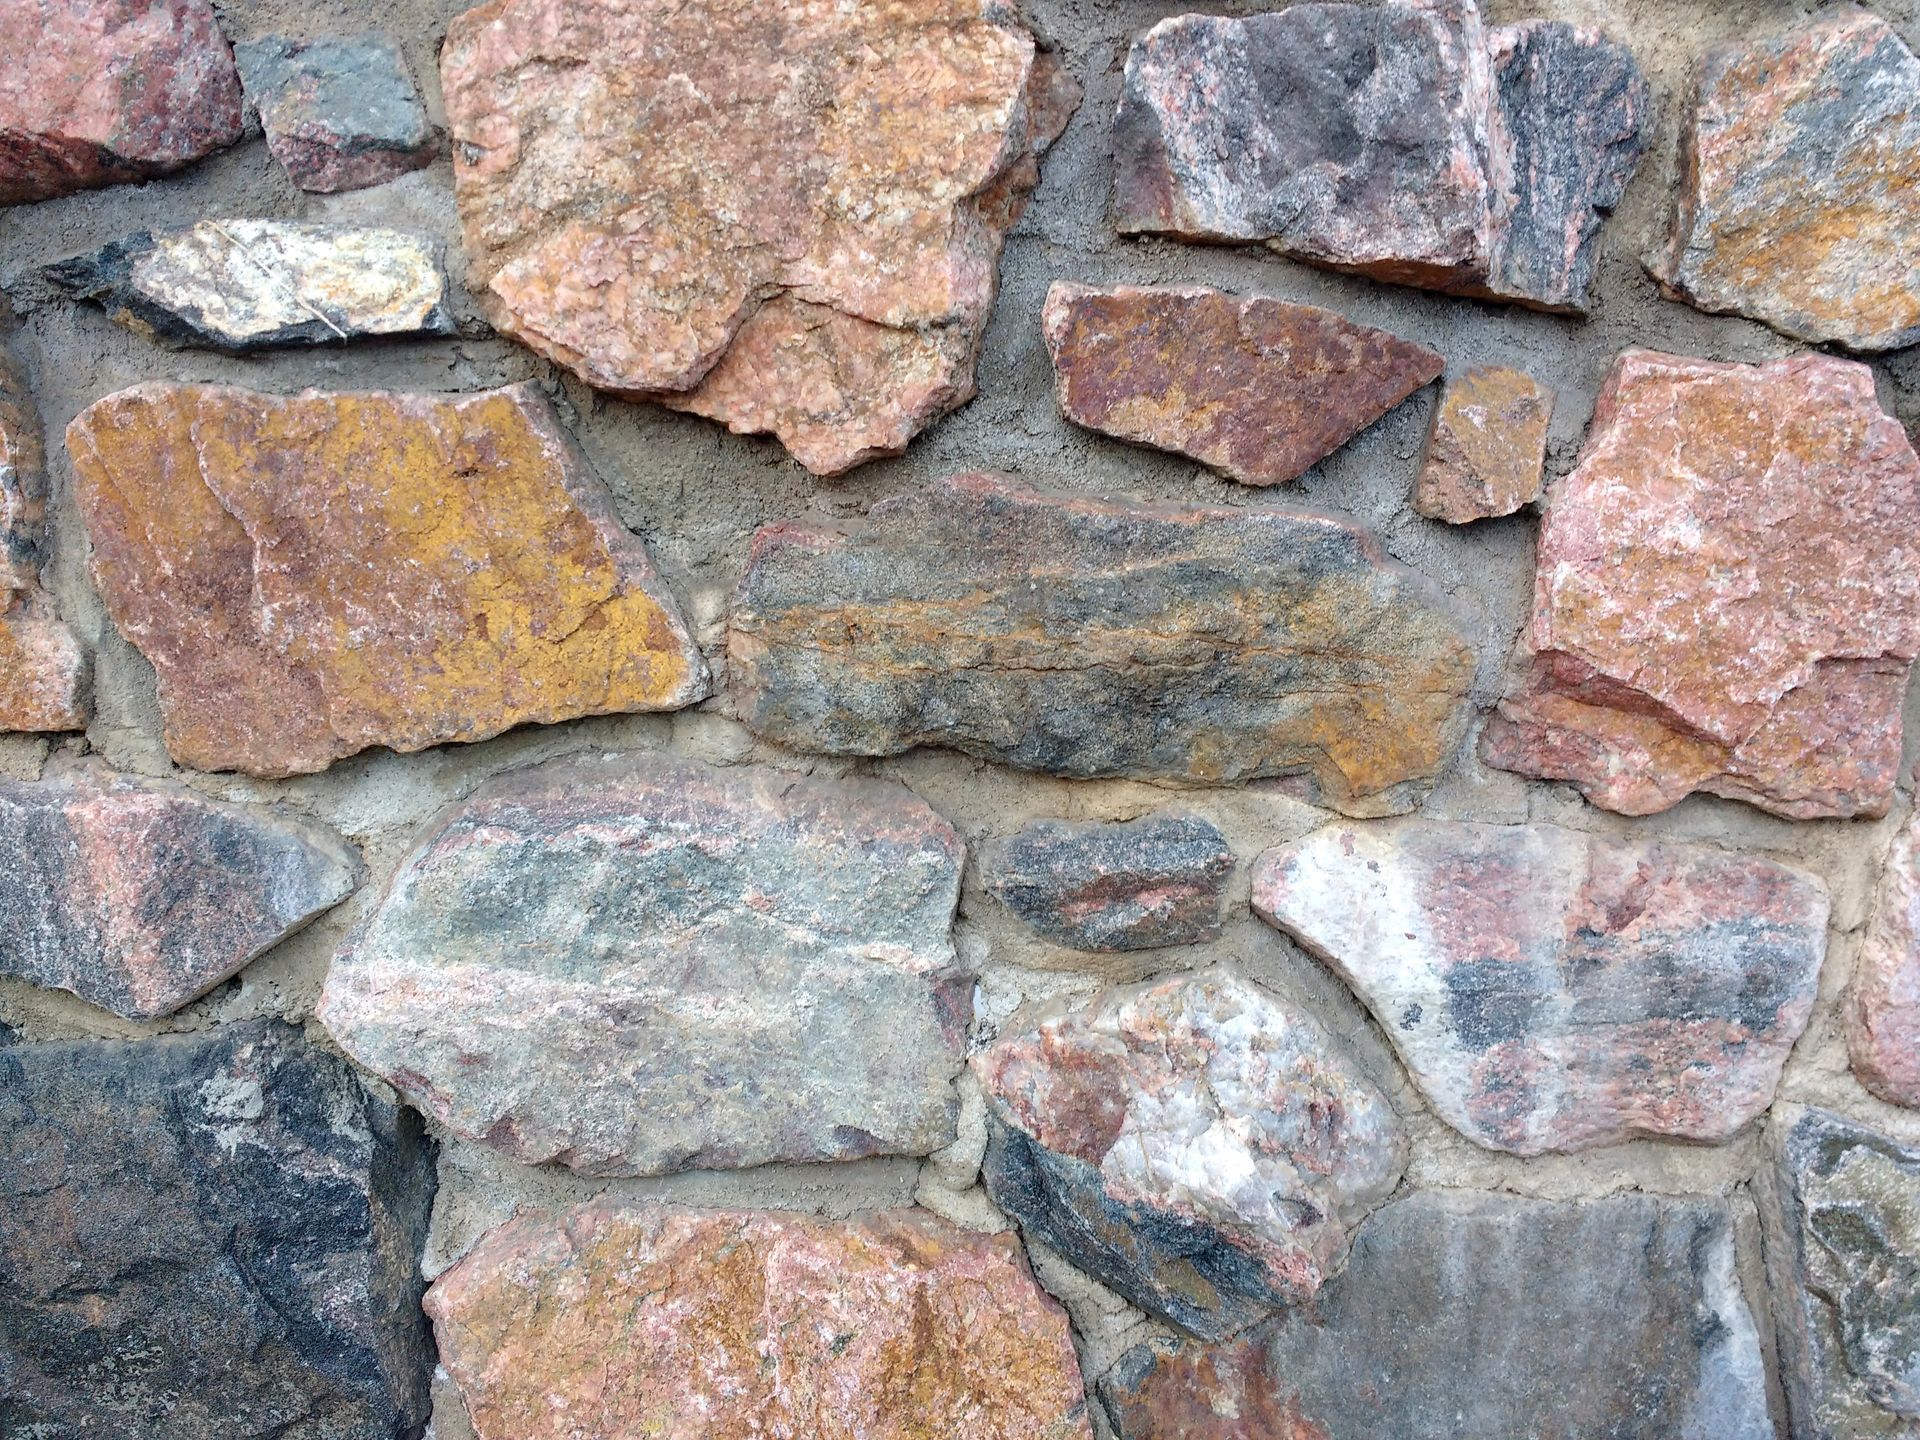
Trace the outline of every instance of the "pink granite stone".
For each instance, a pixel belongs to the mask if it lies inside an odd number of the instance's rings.
[[[1894,840],[1887,857],[1872,921],[1856,958],[1847,1007],[1848,1041],[1853,1072],[1867,1089],[1888,1103],[1920,1109],[1920,810],[1916,812]]]

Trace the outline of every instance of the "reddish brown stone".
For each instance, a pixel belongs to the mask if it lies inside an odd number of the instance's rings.
[[[1271,485],[1295,478],[1442,373],[1445,361],[1431,350],[1326,310],[1262,297],[1241,299],[1203,287],[1124,287],[1106,290],[1056,281],[1047,298],[1043,319],[1062,409],[1074,422],[1132,441],[1189,455],[1246,484]]]
[[[0,71],[0,205],[18,204],[167,173],[237,141],[243,130],[241,90],[230,51],[207,0],[0,0],[0,32],[16,41]]]
[[[1920,569],[1909,562],[1920,515],[1920,463],[1900,423],[1880,410],[1867,366],[1813,353],[1751,367],[1631,350],[1619,357],[1601,393],[1580,465],[1553,489],[1540,539],[1533,620],[1519,647],[1526,669],[1485,729],[1483,756],[1496,767],[1575,783],[1593,803],[1630,815],[1657,812],[1700,789],[1794,818],[1885,814],[1901,755],[1901,703],[1920,638]]]
[[[527,1214],[496,1229],[432,1286],[426,1298],[444,1365],[461,1392],[479,1440],[583,1440],[587,1437],[842,1438],[854,1440],[1091,1440],[1083,1391],[1065,1313],[1033,1282],[1012,1236],[963,1232],[921,1210],[888,1211],[840,1221],[782,1212],[679,1210],[601,1200],[552,1219]]]
[[[84,728],[87,718],[87,658],[76,637],[59,618],[52,597],[41,588],[40,569],[44,549],[47,484],[41,428],[24,375],[0,345],[0,731],[49,732]]]
[[[1872,922],[1855,960],[1847,1011],[1849,1052],[1854,1073],[1868,1090],[1889,1103],[1920,1109],[1920,809],[1894,839],[1886,860]]]
[[[1476,367],[1448,384],[1438,406],[1414,496],[1414,508],[1424,516],[1457,524],[1506,515],[1539,498],[1554,393],[1521,371],[1502,367]]]

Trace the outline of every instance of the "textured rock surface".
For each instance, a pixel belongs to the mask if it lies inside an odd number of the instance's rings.
[[[314,393],[277,397],[224,387],[146,383],[97,401],[67,427],[79,499],[93,546],[92,575],[114,623],[155,667],[168,751],[182,765],[271,776],[311,772],[375,744],[405,751],[588,714],[680,708],[707,693],[706,668],[642,542],[621,525],[605,487],[592,475],[539,392],[526,384],[465,396]]]
[[[1705,310],[1749,316],[1797,338],[1874,351],[1920,342],[1920,280],[1911,258],[1920,245],[1920,210],[1912,198],[1920,182],[1920,63],[1887,22],[1843,3],[1788,33],[1750,44],[1714,48],[1703,58],[1686,145],[1670,248],[1652,267],[1670,292]]]
[[[1853,1072],[1867,1089],[1889,1103],[1920,1109],[1920,812],[1916,812],[1893,842],[1886,859],[1871,925],[1855,957],[1847,1010],[1849,1050]]]
[[[1042,1242],[1137,1304],[1198,1334],[1221,1339],[1281,1306],[1309,1300],[1344,1260],[1350,1230],[1394,1189],[1406,1161],[1406,1138],[1384,1095],[1363,1075],[1318,1021],[1224,970],[1106,991],[1086,1006],[1035,1016],[972,1062],[988,1098],[992,1129],[984,1176],[994,1202]]]
[[[19,40],[0,75],[0,205],[18,204],[174,171],[241,138],[243,126],[241,92],[231,53],[207,0],[5,0],[0,5],[0,32]]]
[[[1447,384],[1435,416],[1413,498],[1414,508],[1423,516],[1457,524],[1510,514],[1540,497],[1554,393],[1521,371],[1503,367],[1476,367]]]
[[[767,6],[742,0],[567,3],[563,0],[495,0],[453,21],[441,60],[471,285],[498,327],[601,389],[662,400],[750,432],[770,431],[809,469],[826,475],[903,448],[915,432],[972,396],[974,359],[993,299],[1000,243],[1038,177],[1036,156],[1066,124],[1078,90],[1009,8],[984,0],[929,0],[921,5]]]
[[[65,294],[96,302],[127,328],[172,347],[199,346],[236,354],[283,345],[328,343],[369,336],[455,333],[446,304],[446,280],[437,242],[426,236],[391,229],[240,219],[202,221],[190,229],[159,234],[141,231],[99,249],[49,266],[45,274]]]
[[[1049,290],[1043,321],[1061,408],[1075,422],[1125,439],[1187,454],[1242,482],[1266,485],[1290,481],[1442,373],[1445,361],[1431,350],[1323,309],[1261,297],[1241,298],[1194,286],[1096,288],[1056,281]]]
[[[1900,708],[1912,659],[1920,645],[1920,572],[1905,561],[1920,514],[1920,464],[1899,421],[1881,411],[1868,367],[1811,353],[1752,367],[1630,350],[1619,357],[1602,390],[1579,466],[1554,487],[1539,543],[1533,619],[1520,644],[1526,670],[1487,725],[1482,754],[1497,767],[1577,784],[1591,802],[1629,815],[1662,811],[1696,789],[1739,799],[1786,817],[1881,815],[1888,809],[1901,753]]]
[[[1827,894],[1819,879],[1775,862],[1692,845],[1609,840],[1547,826],[1484,826],[1435,821],[1405,821],[1369,827],[1333,825],[1261,856],[1252,881],[1254,909],[1332,966],[1366,1002],[1441,1118],[1481,1144],[1522,1154],[1579,1150],[1646,1134],[1724,1141],[1767,1108],[1793,1043],[1809,1021],[1826,944]]]
[[[433,1150],[414,1114],[366,1093],[348,1066],[275,1021],[125,1043],[74,1042],[0,1046],[0,1371],[0,1431],[21,1437],[156,1436],[185,1440],[281,1435],[309,1440],[394,1440],[425,1423],[434,1355],[420,1307],[419,1257],[436,1182]]]
[[[428,120],[417,86],[396,43],[384,35],[370,33],[345,37],[292,38],[271,35],[236,46],[235,56],[245,95],[259,114],[270,152],[299,187],[310,192],[337,192],[375,185],[430,164],[438,152],[438,138]]]
[[[689,761],[637,760],[562,762],[498,777],[445,818],[401,866],[374,912],[336,958],[317,1013],[347,1051],[458,1132],[532,1164],[558,1160],[589,1174],[634,1174],[930,1152],[954,1138],[952,1079],[961,1069],[970,985],[956,963],[950,935],[963,850],[956,832],[904,788],[890,782],[817,781],[759,767],[717,771]]]
[[[1168,812],[1115,824],[1038,821],[982,849],[979,866],[984,887],[1035,932],[1053,943],[1086,952],[1119,952],[1195,943],[1217,937],[1226,883],[1234,868],[1234,854],[1217,828],[1201,816]]]
[[[997,476],[957,476],[875,505],[859,534],[787,523],[760,530],[729,620],[727,655],[739,714],[760,735],[801,750],[882,756],[933,743],[1023,768],[1076,777],[1126,775],[1212,785],[1303,773],[1329,803],[1369,813],[1407,804],[1449,760],[1461,737],[1474,660],[1442,595],[1425,580],[1385,559],[1372,537],[1348,524],[1320,516],[1223,508],[1171,507],[1044,495]]]
[[[1506,299],[1554,310],[1582,310],[1596,261],[1594,240],[1638,162],[1649,94],[1629,51],[1597,32],[1540,20],[1486,33],[1472,0],[1389,0],[1385,7],[1316,3],[1240,19],[1188,14],[1163,21],[1135,40],[1128,57],[1114,133],[1117,223],[1123,232],[1161,232],[1186,238],[1260,241],[1302,260],[1399,282]]]
[[[1438,1437],[1578,1437],[1582,1440],[1771,1440],[1765,1372],[1753,1322],[1736,1276],[1733,1227],[1724,1203],[1628,1196],[1571,1204],[1462,1192],[1426,1191],[1387,1206],[1360,1229],[1346,1270],[1315,1302],[1221,1347],[1159,1341],[1130,1350],[1102,1380],[1099,1393],[1120,1440],[1428,1440]]]
[[[1779,1117],[1770,1133],[1773,1171],[1762,1191],[1769,1282],[1773,1290],[1782,1381],[1795,1440],[1862,1440],[1920,1435],[1920,1152],[1823,1110]]]
[[[52,598],[42,587],[40,573],[46,546],[47,478],[42,430],[26,378],[0,340],[0,731],[49,732],[84,728],[87,720],[88,660],[76,637],[60,618]]]
[[[572,1440],[584,1434],[634,1436],[817,1436],[885,1440],[967,1436],[967,1440],[1091,1440],[1066,1314],[1034,1283],[1012,1238],[961,1231],[921,1210],[886,1211],[842,1221],[771,1211],[687,1211],[595,1201],[553,1219],[526,1215],[498,1228],[434,1285],[426,1298],[446,1366],[466,1400],[479,1440]]]
[[[203,994],[353,891],[358,879],[358,857],[334,833],[258,808],[210,801],[174,784],[91,769],[34,783],[0,781],[0,851],[10,858],[0,875],[0,972],[72,992],[127,1019],[149,1019],[168,1014]]]

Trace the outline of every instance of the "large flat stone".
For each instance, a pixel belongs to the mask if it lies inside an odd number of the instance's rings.
[[[0,851],[11,858],[0,874],[0,973],[65,990],[130,1020],[167,1015],[221,983],[265,951],[347,897],[359,883],[359,857],[336,834],[265,808],[213,802],[173,783],[138,779],[94,767],[32,783],[0,781]]]
[[[1052,1006],[1007,1032],[972,1063],[987,1097],[991,1129],[984,1179],[995,1202],[1035,1237],[1133,1302],[1199,1335],[1222,1339],[1280,1307],[1307,1302],[1343,1263],[1351,1229],[1393,1191],[1406,1162],[1406,1138],[1388,1102],[1317,1019],[1223,969],[1105,991],[1083,1006]]]
[[[1895,349],[1920,341],[1920,281],[1911,258],[1920,247],[1920,209],[1912,198],[1920,182],[1920,62],[1888,22],[1849,4],[1839,4],[1786,33],[1762,40],[1710,49],[1702,60],[1685,145],[1670,247],[1651,267],[1669,293],[1708,311],[1745,315],[1798,339],[1868,350]]]
[[[1100,1382],[1099,1393],[1119,1440],[1421,1440],[1470,1436],[1477,1440],[1654,1440],[1772,1440],[1766,1376],[1753,1320],[1736,1276],[1733,1225],[1725,1203],[1626,1196],[1583,1202],[1551,1202],[1461,1191],[1424,1191],[1385,1207],[1360,1229],[1346,1270],[1315,1301],[1221,1347],[1159,1340],[1127,1351]]]
[[[856,1437],[860,1440],[1092,1440],[1066,1314],[1034,1282],[1012,1237],[963,1232],[921,1210],[885,1211],[841,1221],[773,1211],[688,1211],[609,1202],[594,1201],[554,1218],[524,1215],[492,1231],[427,1293],[443,1362],[462,1394],[479,1440],[578,1440],[582,1436]]]
[[[760,735],[800,750],[884,756],[931,743],[1029,770],[1075,777],[1129,776],[1211,786],[1298,774],[1329,804],[1368,813],[1407,805],[1450,760],[1461,737],[1474,661],[1447,601],[1428,581],[1388,560],[1370,534],[1336,519],[1296,512],[1169,506],[1048,495],[992,475],[950,477],[874,506],[857,532],[789,522],[759,531],[728,623],[728,668],[740,717]]]
[[[1771,1170],[1761,1188],[1769,1284],[1772,1289],[1781,1374],[1794,1440],[1908,1440],[1920,1433],[1920,1151],[1824,1110],[1810,1109],[1777,1117],[1770,1131]]]
[[[1812,353],[1750,367],[1634,350],[1619,356],[1602,390],[1579,466],[1553,487],[1538,549],[1533,616],[1516,657],[1525,668],[1486,727],[1482,754],[1493,766],[1576,784],[1591,802],[1630,815],[1665,810],[1696,789],[1731,797],[1790,818],[1884,815],[1890,802],[1901,756],[1901,705],[1912,660],[1920,648],[1920,572],[1902,560],[1920,517],[1920,464],[1900,422],[1880,409],[1870,368]]]
[[[822,781],[757,767],[718,771],[692,762],[636,759],[552,763],[493,779],[443,819],[399,868],[373,912],[336,957],[316,1013],[345,1050],[456,1131],[531,1164],[557,1161],[589,1174],[638,1174],[929,1152],[952,1141],[971,990],[950,941],[963,849],[956,832],[903,787],[884,781]]]
[[[421,1308],[420,1260],[435,1186],[434,1150],[414,1114],[363,1089],[350,1067],[278,1022],[259,1022],[125,1043],[82,1042],[0,1045],[0,1401],[0,1432],[27,1440],[98,1436],[209,1440],[276,1435],[311,1440],[387,1440],[417,1434],[426,1421],[434,1354]]]
[[[748,1],[494,0],[452,21],[441,61],[471,286],[496,326],[599,388],[695,411],[743,432],[771,431],[809,469],[826,475],[903,448],[918,430],[972,396],[974,360],[992,303],[1001,241],[1039,175],[1035,158],[1062,129],[1079,93],[1011,7],[985,0],[931,0],[911,6],[769,6]]]
[[[374,744],[407,751],[585,715],[680,708],[707,694],[708,672],[663,580],[537,389],[525,384],[471,395],[306,392],[281,397],[225,387],[147,383],[105,398],[82,412],[66,431],[98,589],[112,621],[155,667],[168,752],[182,765],[274,777],[315,771]]]
[[[1848,1044],[1853,1073],[1869,1091],[1889,1103],[1920,1109],[1920,814],[1918,810],[1896,836],[1886,857],[1870,926],[1853,960],[1853,974],[1847,1002]]]
[[[417,85],[395,40],[377,32],[349,36],[299,38],[280,35],[262,37],[236,46],[236,61],[246,96],[259,114],[270,152],[302,190],[326,193],[369,187],[432,164],[439,151],[438,136],[429,122]]]
[[[78,639],[60,618],[54,600],[41,586],[41,568],[46,546],[47,479],[42,429],[25,373],[0,342],[0,731],[52,732],[84,728],[87,723],[89,664]]]
[[[1255,865],[1254,909],[1336,970],[1370,1008],[1428,1100],[1444,1120],[1477,1143],[1526,1155],[1583,1149],[1647,1135],[1724,1141],[1767,1109],[1792,1045],[1808,1023],[1826,947],[1827,892],[1818,878],[1772,861],[1689,844],[1610,840],[1547,826],[1489,826],[1410,820],[1371,826],[1334,825],[1265,853]]]

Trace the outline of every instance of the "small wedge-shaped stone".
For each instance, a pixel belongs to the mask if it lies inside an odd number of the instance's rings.
[[[1476,367],[1448,383],[1438,406],[1412,501],[1421,515],[1455,524],[1510,514],[1540,497],[1554,393],[1521,371],[1503,367]]]
[[[1730,797],[1790,818],[1880,816],[1889,808],[1901,757],[1901,705],[1920,640],[1920,569],[1906,560],[1920,522],[1920,462],[1900,422],[1880,409],[1872,370],[1860,363],[1810,353],[1751,367],[1629,349],[1616,362],[1600,395],[1580,464],[1552,490],[1538,548],[1533,617],[1516,658],[1526,666],[1483,732],[1488,763],[1531,776],[1572,781],[1593,804],[1631,815],[1665,810],[1696,789]]]
[[[172,783],[116,775],[97,767],[35,783],[0,782],[0,882],[0,972],[69,991],[124,1018],[146,1020],[170,1014],[236,973],[248,962],[347,897],[358,884],[359,858],[336,834],[259,807],[214,802]]]
[[[1125,776],[1214,785],[1301,774],[1328,803],[1364,814],[1407,805],[1449,761],[1461,738],[1474,660],[1446,598],[1424,578],[1386,559],[1372,535],[1338,519],[1294,512],[1167,506],[1042,494],[997,475],[953,476],[874,506],[858,533],[791,523],[761,529],[729,620],[728,663],[740,717],[759,734],[799,750],[887,756],[921,744],[941,745],[1024,769],[1076,777]]]
[[[1097,288],[1055,281],[1045,302],[1044,327],[1062,410],[1072,421],[1117,437],[1192,456],[1242,482],[1266,486],[1292,480],[1442,373],[1445,361],[1431,350],[1323,309],[1262,297],[1239,298],[1211,289],[1190,286]]]
[[[1582,1150],[1642,1135],[1724,1141],[1767,1109],[1793,1043],[1809,1019],[1826,946],[1827,892],[1819,879],[1775,862],[1694,845],[1610,840],[1548,826],[1492,826],[1410,820],[1366,827],[1333,825],[1262,855],[1253,874],[1253,908],[1335,969],[1371,1010],[1430,1103],[1446,1122],[1480,1144],[1525,1155]]]
[[[87,720],[88,661],[79,640],[60,618],[52,598],[41,586],[41,566],[45,554],[47,482],[41,425],[24,373],[0,342],[0,731],[47,732],[85,728]]]
[[[906,789],[890,782],[814,780],[760,767],[714,770],[694,762],[633,759],[552,763],[494,779],[442,820],[398,870],[371,915],[335,959],[317,1013],[345,1050],[454,1130],[529,1163],[561,1161],[586,1174],[639,1174],[930,1152],[954,1138],[953,1078],[962,1068],[970,984],[958,967],[950,935],[963,851],[957,833]]]
[[[93,404],[67,427],[80,505],[93,546],[92,573],[112,621],[155,667],[168,752],[182,765],[272,777],[316,771],[372,745],[407,751],[585,715],[682,708],[708,693],[707,669],[662,579],[538,391],[526,384],[470,395],[312,392],[278,397],[228,387],[145,383]]]
[[[425,1297],[445,1366],[460,1391],[479,1440],[581,1440],[585,1437],[782,1437],[861,1440],[1092,1440],[1066,1313],[1035,1282],[1013,1237],[963,1231],[921,1209],[882,1211],[840,1221],[780,1211],[694,1211],[597,1199],[552,1218],[527,1214],[492,1230]]]
[[[310,192],[331,193],[375,185],[429,165],[438,153],[438,137],[430,124],[416,84],[397,43],[385,35],[372,33],[343,37],[264,37],[236,46],[236,60],[246,96],[259,113],[269,150],[298,186]]]
[[[1889,1103],[1920,1109],[1920,811],[1916,811],[1892,842],[1881,877],[1873,919],[1855,958],[1847,1008],[1849,1053],[1854,1074],[1869,1091]]]
[[[174,348],[197,346],[235,354],[279,346],[332,343],[362,337],[454,333],[438,242],[426,236],[391,229],[240,219],[203,221],[188,230],[152,234],[144,230],[93,252],[46,267],[47,278],[64,293],[100,304],[119,324]]]
[[[1222,1339],[1279,1307],[1307,1301],[1344,1262],[1350,1230],[1393,1191],[1406,1162],[1406,1138],[1388,1102],[1317,1019],[1223,970],[1108,990],[1084,1005],[1037,1012],[972,1062],[988,1100],[990,1132],[984,1179],[995,1202],[1039,1240],[1140,1306],[1202,1336]]]
[[[1668,292],[1705,310],[1748,316],[1796,338],[1866,350],[1894,349],[1920,342],[1920,203],[1920,62],[1887,21],[1841,3],[1786,34],[1750,44],[1716,47],[1703,59],[1683,162],[1670,248],[1652,266]]]

